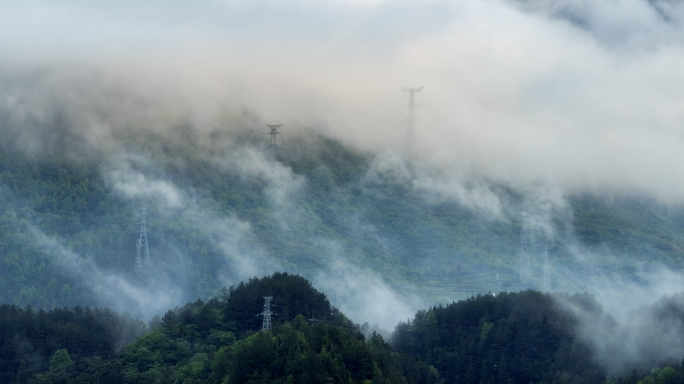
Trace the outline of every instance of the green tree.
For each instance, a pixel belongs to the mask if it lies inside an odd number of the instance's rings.
[[[72,361],[66,349],[61,349],[56,351],[51,360],[49,367],[50,371],[55,371],[63,368],[71,364]]]
[[[659,372],[658,377],[658,381],[657,379],[658,384],[673,384],[679,381],[677,379],[677,374],[675,370],[671,367],[668,366],[663,369]]]

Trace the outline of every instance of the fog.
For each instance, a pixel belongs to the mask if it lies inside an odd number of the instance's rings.
[[[642,191],[669,202],[680,202],[684,192],[676,165],[681,161],[682,83],[681,7],[671,3],[628,0],[599,5],[580,1],[533,1],[509,2],[488,0],[483,2],[332,2],[211,2],[201,6],[174,2],[154,2],[143,5],[115,2],[30,2],[6,7],[3,18],[8,31],[0,41],[0,46],[7,54],[3,64],[8,72],[29,67],[41,72],[62,71],[73,79],[96,71],[107,82],[128,84],[143,101],[171,104],[161,111],[169,113],[181,102],[198,125],[211,123],[201,119],[235,115],[246,107],[264,121],[319,126],[333,136],[365,149],[402,150],[401,104],[353,119],[326,124],[402,97],[401,86],[426,86],[416,97],[420,105],[417,145],[424,161],[434,166],[483,175],[502,181],[529,184],[547,181],[566,190],[625,189]],[[388,115],[397,119],[374,124]]]
[[[440,267],[416,256],[414,268],[423,275],[404,282],[399,271],[379,266],[401,246],[396,234],[381,230],[361,212],[337,211],[338,224],[354,234],[348,243],[368,235],[380,251],[376,265],[364,265],[358,248],[312,230],[312,216],[303,203],[310,180],[282,163],[274,163],[263,153],[264,124],[283,124],[284,150],[297,157],[315,149],[315,134],[336,140],[372,159],[358,185],[365,192],[390,182],[406,186],[430,207],[451,202],[482,219],[483,232],[495,237],[499,226],[518,229],[523,221],[530,237],[534,279],[527,287],[539,288],[540,250],[549,243],[555,291],[590,291],[619,322],[625,320],[632,309],[683,289],[678,267],[615,249],[586,246],[576,237],[571,199],[581,194],[616,199],[637,196],[664,210],[679,210],[684,202],[684,42],[681,37],[684,6],[677,2],[636,0],[596,2],[578,0],[480,1],[213,1],[200,4],[179,2],[72,1],[33,1],[3,4],[0,69],[0,117],[5,145],[13,146],[38,159],[78,145],[80,152],[66,155],[76,162],[95,160],[112,193],[133,206],[148,204],[159,218],[206,230],[207,247],[221,252],[226,263],[218,269],[224,285],[282,270],[297,272],[305,270],[269,249],[244,217],[220,215],[218,206],[191,185],[179,185],[165,173],[169,158],[155,158],[138,137],[159,138],[204,149],[217,172],[235,174],[243,180],[263,183],[271,218],[285,236],[307,233],[306,245],[320,254],[307,276],[356,322],[376,322],[389,329],[421,308],[463,296],[424,293],[419,280]],[[98,304],[133,309],[147,318],[187,299],[193,279],[191,251],[169,246],[152,296],[141,294],[138,282],[88,263],[88,255],[75,255],[59,240],[34,228],[31,232],[40,247],[65,266],[101,298]],[[400,87],[425,87],[417,95],[416,164],[402,162],[408,98]],[[513,255],[484,251],[512,280],[517,280],[517,245],[493,240]],[[596,348],[600,357],[611,353],[600,341]],[[187,136],[178,127],[191,127]],[[226,133],[220,141],[211,134]]]

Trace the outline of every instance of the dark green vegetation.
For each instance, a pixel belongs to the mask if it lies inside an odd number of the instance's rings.
[[[96,357],[74,356],[64,344],[55,343],[55,353],[49,369],[33,376],[18,368],[15,382],[22,383],[293,383],[441,383],[437,372],[431,367],[412,358],[398,354],[379,336],[373,335],[367,340],[345,316],[331,306],[326,297],[312,288],[309,282],[298,276],[276,274],[262,279],[252,279],[247,283],[224,291],[217,297],[205,303],[199,300],[168,312],[152,330],[112,357],[110,351]],[[253,315],[263,308],[263,295],[273,294],[276,315],[271,332],[257,332],[260,326]],[[311,323],[301,314],[313,312],[319,321]],[[85,328],[86,337],[95,336]]]
[[[684,333],[684,294],[663,297],[659,302],[634,310],[623,322],[618,323],[601,308],[594,298],[586,294],[565,295],[561,294],[545,294],[535,291],[523,291],[516,293],[478,296],[462,301],[417,312],[415,318],[397,326],[392,338],[392,345],[397,352],[434,366],[446,383],[586,383],[647,384],[684,383],[684,351],[682,340]]]
[[[109,356],[114,354],[115,350],[131,342],[145,330],[145,324],[126,315],[119,315],[112,311],[78,307],[72,310],[58,309],[47,312],[28,307],[23,308],[12,305],[0,305],[0,383],[10,383],[18,376],[24,380],[34,372],[41,372],[54,365],[51,360],[56,351],[63,349],[68,350],[72,356],[82,359],[94,356]]]
[[[409,281],[435,294],[453,297],[459,292],[495,290],[493,277],[441,290],[443,280],[499,272],[515,277],[520,233],[520,211],[524,209],[526,195],[510,187],[491,185],[506,207],[502,221],[452,201],[429,199],[392,165],[385,167],[383,159],[357,152],[333,140],[312,134],[288,136],[278,165],[269,164],[245,149],[261,143],[262,136],[247,139],[220,133],[200,134],[182,125],[163,133],[128,131],[111,134],[110,146],[94,147],[62,124],[52,146],[46,132],[28,146],[18,133],[9,133],[0,147],[0,302],[47,308],[113,304],[98,296],[73,264],[64,264],[58,245],[103,272],[134,281],[134,260],[140,208],[147,205],[149,238],[156,277],[163,276],[160,286],[170,281],[181,293],[176,304],[198,297],[208,298],[228,281],[237,281],[258,273],[286,270],[311,277],[341,254],[354,265],[362,265],[384,274],[396,288]],[[565,246],[578,240],[580,246],[664,263],[671,267],[684,267],[684,216],[680,210],[662,208],[658,204],[638,198],[576,196],[569,199],[569,210],[554,212],[558,237],[552,240],[533,237],[532,250],[537,256],[544,241],[551,241],[550,256],[559,272],[553,280],[554,289],[582,289],[582,278],[593,270],[577,265]],[[119,180],[129,176],[141,186],[165,183],[181,193],[180,205],[167,206],[157,189],[126,195],[114,187]],[[523,285],[509,277],[502,288],[509,290],[538,286],[536,279]],[[598,263],[601,268],[623,274],[635,273],[629,266]],[[240,271],[238,259],[251,260],[258,270]],[[532,257],[535,276],[540,275],[540,257]],[[43,234],[56,242],[48,246],[36,240]],[[245,159],[241,169],[236,162],[231,156]]]
[[[648,375],[639,374],[635,370],[630,376],[616,381],[620,384],[677,384],[684,383],[684,363],[682,364],[674,364],[671,366],[667,366],[663,369],[657,368],[652,369]]]
[[[606,369],[596,362],[591,349],[576,337],[579,321],[576,315],[566,307],[559,304],[559,300],[574,306],[581,307],[585,316],[589,313],[600,315],[601,309],[591,296],[583,295],[553,297],[536,291],[524,291],[519,293],[502,293],[496,296],[480,296],[463,301],[418,312],[411,322],[398,324],[393,339],[393,344],[396,350],[427,362],[435,367],[447,383],[602,383],[606,377]]]
[[[683,297],[669,297],[638,312],[624,325],[619,325],[606,315],[592,297],[587,295],[551,295],[533,291],[480,296],[418,312],[413,320],[397,326],[390,345],[377,334],[363,335],[360,328],[332,306],[325,295],[315,290],[308,281],[300,276],[278,273],[223,290],[208,302],[198,300],[170,311],[151,322],[151,329],[128,345],[115,351],[115,342],[129,342],[133,333],[141,331],[140,324],[125,316],[117,316],[111,312],[82,309],[41,312],[9,306],[2,307],[2,383],[364,383],[455,383],[472,384],[509,383],[664,384],[684,382],[684,368],[667,353],[679,344],[666,330],[683,329],[684,317],[679,310]],[[623,367],[622,373],[609,375],[605,357],[619,359],[619,353],[603,357],[580,336],[580,318],[593,318],[592,329],[615,336],[628,337],[620,328],[647,334],[636,343],[625,340],[618,348],[642,348],[645,352],[640,360]],[[253,315],[263,309],[264,295],[273,295],[275,316],[272,331],[260,331],[261,319]],[[647,313],[663,320],[661,324],[644,322]],[[669,328],[664,324],[678,323],[680,328]],[[641,324],[642,328],[630,328],[630,323]],[[126,335],[128,339],[115,338],[116,334]]]

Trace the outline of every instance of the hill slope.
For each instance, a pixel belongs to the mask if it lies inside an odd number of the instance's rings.
[[[8,375],[17,383],[54,383],[61,382],[84,383],[147,383],[151,382],[174,383],[383,383],[442,383],[433,368],[410,357],[399,355],[379,336],[373,335],[367,340],[345,316],[330,305],[325,295],[313,289],[310,283],[301,277],[284,274],[275,274],[261,279],[254,279],[225,291],[218,297],[205,303],[199,300],[176,309],[168,311],[156,328],[144,335],[115,355],[99,354],[95,357],[75,355],[73,360],[63,344],[55,343],[49,370],[41,368],[36,375],[31,376],[25,366],[15,369],[16,375]],[[254,314],[263,304],[263,295],[273,294],[276,313],[272,331],[259,331],[261,325],[254,322]],[[319,321],[310,324],[301,314],[314,310]]]
[[[80,305],[107,305],[146,314],[152,305],[157,310],[200,296],[206,298],[226,283],[279,270],[303,274],[338,295],[331,281],[337,278],[349,287],[361,271],[396,290],[407,290],[432,300],[463,297],[474,293],[500,289],[541,288],[541,252],[548,243],[554,276],[551,288],[565,290],[585,289],[583,278],[599,269],[635,275],[630,259],[681,267],[684,261],[683,212],[640,197],[575,195],[541,212],[545,204],[510,186],[463,182],[467,193],[495,196],[502,209],[498,214],[460,198],[434,192],[445,186],[425,187],[425,181],[441,175],[438,171],[420,168],[410,169],[391,158],[359,153],[338,142],[319,136],[292,136],[278,162],[271,162],[249,137],[216,134],[209,145],[193,129],[180,127],[174,134],[126,133],[115,147],[96,150],[65,134],[58,142],[54,154],[27,155],[11,146],[1,147],[0,162],[0,301],[22,305],[29,304],[43,308]],[[144,278],[137,278],[134,265],[141,208],[146,207],[151,260]],[[530,243],[532,277],[521,282],[517,276],[523,212],[527,212],[526,225]],[[576,249],[619,256],[587,267],[577,262]],[[498,272],[506,277],[499,285],[493,276]]]
[[[398,324],[389,345],[375,332],[364,335],[360,326],[352,322],[304,277],[277,273],[260,279],[253,279],[222,291],[207,302],[197,300],[172,310],[150,322],[151,330],[129,317],[117,315],[109,310],[76,309],[45,312],[6,306],[0,307],[0,377],[7,383],[136,383],[140,382],[219,383],[313,383],[322,382],[345,383],[605,383],[635,384],[646,375],[657,382],[676,383],[682,380],[681,358],[684,351],[681,335],[684,323],[681,309],[684,295],[670,296],[631,314],[621,325],[604,312],[596,300],[588,295],[547,294],[535,291],[481,295],[462,301],[418,311],[412,319]],[[274,315],[271,330],[261,330],[262,319],[254,315],[262,310],[266,295],[273,296]],[[116,346],[117,341],[129,344]]]

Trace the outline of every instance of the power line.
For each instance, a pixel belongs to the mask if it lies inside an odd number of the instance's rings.
[[[396,103],[397,102],[402,100],[404,98],[400,98],[393,101],[389,103],[381,105],[381,106],[352,115],[347,117],[332,120],[327,124],[331,124],[336,123],[354,118],[360,116],[364,115],[368,113],[373,112],[388,106]]]
[[[398,115],[394,115],[383,119],[375,121],[371,123],[360,126],[359,129],[370,127],[389,120],[398,119],[402,117],[403,116]],[[314,128],[321,127],[324,125],[316,126],[306,126],[300,123],[296,122],[294,122],[303,128]]]
[[[331,120],[327,123],[313,126],[308,126],[308,128],[316,128],[345,121],[379,110],[403,100],[400,98],[390,102],[371,109],[356,113],[350,116],[348,116]],[[250,128],[231,123],[225,121],[211,118],[211,120],[221,124],[228,125],[245,130],[251,131],[255,133],[264,134],[270,134],[270,132],[263,132]],[[306,126],[299,124],[303,127],[307,128]]]
[[[269,134],[269,132],[262,132],[251,128],[245,127],[231,123],[224,121],[212,118],[211,120],[221,124],[228,125],[245,130],[251,131],[255,133],[264,134]]]
[[[382,122],[389,121],[387,120],[395,119],[401,117],[394,115],[396,116],[391,116],[387,118],[385,118],[381,120],[376,121],[372,123],[361,126],[360,128],[364,128],[368,127],[373,126]]]
[[[483,274],[463,275],[455,277],[451,277],[435,278],[426,279],[426,281],[435,281],[447,279],[451,281],[452,280],[468,279],[486,277],[493,276],[497,273],[485,273]]]
[[[352,115],[340,118],[333,119],[324,124],[322,124],[311,126],[306,126],[298,124],[305,128],[319,128],[328,125],[336,124],[357,117],[379,110],[396,103],[402,100],[404,98],[400,98],[390,102],[371,109],[356,113]],[[372,123],[366,126],[372,125],[376,123]],[[388,119],[384,119],[383,121]]]
[[[282,124],[274,125],[267,125],[269,132],[264,132],[249,128],[230,123],[223,121],[212,119],[212,120],[222,124],[229,125],[238,128],[251,131],[251,132],[261,134],[266,134],[271,135],[268,150],[269,154],[271,155],[273,159],[277,159],[277,152],[279,149],[276,139],[276,135],[282,134],[276,130],[283,125]]]

